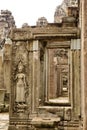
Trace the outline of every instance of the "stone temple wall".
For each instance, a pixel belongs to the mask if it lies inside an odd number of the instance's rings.
[[[0,81],[0,103],[8,103],[10,104],[9,119],[9,130],[54,130],[86,130],[87,119],[86,118],[86,86],[86,71],[83,70],[86,69],[86,28],[83,28],[83,31],[81,25],[86,25],[86,20],[83,13],[79,15],[79,8],[85,10],[86,10],[85,4],[87,5],[86,0],[84,4],[81,0],[83,6],[80,7],[77,0],[64,0],[60,7],[59,5],[55,12],[54,23],[50,23],[43,17],[39,18],[36,26],[28,26],[28,24],[24,24],[20,29],[16,28],[15,25],[14,19],[10,11],[7,10],[1,11],[0,20]],[[10,103],[9,101],[9,95],[10,93]],[[82,17],[83,19],[84,22],[82,22]],[[81,30],[82,32],[82,38],[81,35]],[[86,16],[86,12],[84,10],[85,14]],[[81,22],[78,21],[81,20]]]
[[[8,43],[11,43],[9,54],[8,53],[4,56],[9,60],[10,71],[9,75],[11,79],[10,82],[10,112],[9,110],[10,117],[9,126],[9,130],[32,130],[30,129],[37,130],[78,130],[82,129],[81,98],[81,47],[80,32],[78,18],[78,6],[73,7],[68,7],[69,16],[68,14],[67,17],[63,17],[61,23],[50,23],[43,17],[39,18],[36,26],[28,26],[28,24],[24,24],[21,29],[15,28],[10,32],[10,41],[8,38]],[[8,49],[8,46],[4,47]],[[11,65],[10,63],[11,60]]]

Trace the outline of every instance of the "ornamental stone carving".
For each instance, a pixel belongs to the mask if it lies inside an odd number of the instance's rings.
[[[21,61],[20,61],[18,65],[18,73],[17,73],[15,78],[16,80],[16,102],[19,103],[25,103],[25,92],[26,86],[26,82],[25,78],[26,78],[24,73],[23,72],[24,67]]]
[[[13,60],[11,61],[13,62],[12,67],[12,92],[14,94],[13,103],[14,101],[14,106],[13,111],[16,112],[20,113],[21,112],[26,112],[28,101],[27,103],[29,92],[29,86],[28,75],[29,77],[28,71],[29,67],[28,66],[28,52],[26,46],[24,42],[16,42],[12,47],[13,50],[12,53]]]

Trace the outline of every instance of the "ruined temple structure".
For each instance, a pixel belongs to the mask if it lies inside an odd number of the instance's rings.
[[[78,0],[64,0],[60,6],[57,6],[56,10],[54,14],[54,23],[61,23],[63,19],[61,18],[66,17],[70,15],[73,15],[73,13],[71,13],[71,7],[73,12],[74,12],[74,8],[76,11],[78,8],[77,9],[78,5]],[[76,15],[78,14],[74,14],[74,16]],[[70,9],[69,10],[69,8],[70,8]]]
[[[6,10],[1,12],[0,19],[0,95],[1,99],[2,99],[0,103],[5,102],[5,100],[9,100],[9,94],[10,96],[9,122],[9,126],[8,130],[87,130],[87,103],[86,99],[87,95],[87,70],[86,72],[87,64],[87,18],[84,16],[87,16],[87,4],[86,0],[64,0],[62,4],[56,8],[54,15],[54,23],[49,23],[45,17],[42,17],[38,19],[35,26],[30,26],[26,23],[20,28],[16,28],[14,19],[10,11]]]
[[[11,64],[10,66],[11,61],[10,57],[11,53],[11,43],[9,38],[8,40],[8,36],[11,30],[11,29],[16,27],[15,24],[15,22],[11,12],[7,10],[1,10],[0,19],[0,112],[3,107],[4,106],[9,104],[8,100],[9,102],[10,87],[10,72],[11,68],[10,70]]]

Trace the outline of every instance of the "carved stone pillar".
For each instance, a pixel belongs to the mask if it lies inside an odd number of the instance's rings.
[[[81,101],[81,92],[80,94],[81,90],[80,82],[81,84],[80,79],[81,74],[80,67],[81,67],[80,64],[81,61],[80,56],[80,48],[81,50],[80,45],[80,39],[75,39],[71,40],[71,46],[72,60],[72,75],[71,73],[72,77],[72,99],[73,97],[72,101],[73,111],[74,116],[73,116],[75,120],[79,120],[79,117],[81,113],[80,105]]]
[[[9,130],[13,130],[11,129],[17,130],[15,129],[19,130],[21,129],[25,130],[28,129],[29,118],[30,110],[29,112],[30,108],[29,89],[29,62],[28,57],[29,59],[27,44],[29,43],[26,41],[27,42],[23,41],[16,41],[14,42],[13,42],[12,46],[12,50],[11,57],[12,55],[11,62],[12,60],[11,67],[11,86],[10,103],[10,121]]]
[[[39,94],[40,76],[40,53],[39,44],[38,40],[33,40],[35,41],[17,41],[13,42],[12,47],[12,57],[11,62],[12,60],[11,69],[11,92],[10,109],[10,121],[9,130],[13,130],[11,129],[17,130],[15,129],[19,130],[21,129],[25,130],[30,129],[28,128],[32,126],[30,126],[30,122],[35,115],[37,115],[37,110],[39,102]]]
[[[38,40],[35,40],[34,39],[32,49],[33,53],[32,57],[33,55],[32,60],[32,68],[33,66],[32,71],[32,113],[36,113],[36,110],[38,106],[39,101],[38,103],[39,99],[39,93],[40,79],[40,53],[39,44]]]

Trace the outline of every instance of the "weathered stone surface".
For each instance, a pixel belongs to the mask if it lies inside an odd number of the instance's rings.
[[[0,100],[1,98],[0,106],[4,105],[3,106],[3,112],[4,110],[4,106],[8,104],[4,104],[8,102],[7,100],[10,100],[6,97],[10,97],[6,95],[9,95],[10,91],[10,76],[9,78],[10,74],[9,76],[10,70],[10,61],[9,63],[10,57],[10,51],[11,43],[8,37],[9,37],[9,34],[11,30],[11,28],[14,28],[15,26],[15,22],[11,12],[7,10],[1,10],[0,19],[0,97],[1,95]],[[0,111],[2,109],[1,107]]]
[[[0,38],[1,39],[8,37],[9,33],[12,27],[13,29],[15,26],[15,22],[11,12],[7,10],[1,10],[0,21],[0,35],[1,33]]]
[[[82,15],[82,22],[81,20],[82,26],[81,25],[82,31],[82,54],[81,52],[82,56],[82,64],[83,62],[82,67],[83,65],[82,70],[82,77],[83,75],[82,80],[83,78],[82,82],[83,88],[82,87],[83,91],[83,95],[82,97],[83,107],[82,108],[83,112],[82,110],[83,116],[83,129],[86,130],[87,128],[87,68],[86,70],[87,66],[87,1],[85,0],[83,1],[81,0],[81,5],[82,13],[81,17]]]
[[[80,37],[80,30],[78,26],[78,5],[77,0],[72,1],[64,0],[61,6],[58,7],[56,11],[56,16],[63,19],[59,24],[57,20],[55,23],[48,23],[47,19],[43,17],[37,20],[37,26],[30,26],[26,23],[19,29],[15,28],[13,16],[9,10],[1,11],[0,21],[1,33],[0,31],[1,41],[1,46],[3,57],[3,63],[1,58],[0,61],[0,82],[0,88],[6,88],[7,92],[5,96],[7,99],[10,92],[10,112],[9,130],[63,130],[61,129],[68,130],[78,130],[83,129],[82,123],[82,118],[83,116],[85,127],[86,129],[86,116],[81,112],[84,106],[84,114],[86,111],[86,94],[82,95],[81,79],[82,75],[81,69],[82,65],[81,60],[81,53],[84,57],[83,63],[85,63],[84,68],[86,69],[86,39],[87,41],[86,35],[86,31],[85,29],[84,42],[84,47],[82,48]],[[84,73],[85,79],[83,83],[85,84],[84,89],[86,93],[86,71]],[[85,105],[81,106],[82,96],[85,96],[84,101]],[[81,48],[85,50],[85,53],[81,52]],[[10,33],[10,27],[12,28]],[[85,23],[86,26],[86,20]]]
[[[67,17],[69,14],[69,8],[74,9],[75,8],[75,10],[73,11],[77,12],[77,9],[76,8],[78,8],[78,0],[63,0],[62,4],[58,6],[57,6],[56,10],[54,14],[54,22],[56,23],[60,23],[64,20],[62,20],[63,17]],[[72,16],[72,13],[71,14]],[[74,16],[74,15],[73,14],[73,16]]]
[[[39,18],[37,22],[37,26],[46,26],[48,23],[47,19],[44,17],[40,17],[42,18]]]
[[[70,25],[70,27],[63,27],[65,26],[58,27],[56,23],[52,26],[49,24],[43,27],[31,27],[19,29],[13,29],[11,35],[12,43],[11,66],[11,88],[10,117],[11,117],[9,129],[13,128],[22,129],[26,130],[27,126],[29,126],[34,129],[52,129],[50,128],[57,129],[58,127],[61,129],[66,127],[72,127],[72,129],[78,129],[79,125],[79,119],[78,117],[80,109],[79,107],[80,103],[79,94],[80,87],[79,82],[79,77],[80,73],[79,69],[77,69],[80,63],[79,60],[80,52],[80,46],[78,46],[78,41],[81,42],[78,39],[79,35],[78,31],[79,31],[78,27],[75,27]],[[76,106],[77,102],[75,102],[75,100],[72,96],[72,92],[76,98],[76,94],[78,94],[78,107]],[[75,61],[75,57],[73,60],[72,52],[74,53],[73,55],[77,57],[78,61],[76,62]],[[64,124],[64,122],[68,122],[68,125]],[[76,88],[78,88],[77,93],[76,92]],[[78,121],[75,123],[74,119]],[[77,63],[76,67],[74,63]],[[74,66],[74,72],[72,66]],[[78,84],[76,84],[76,79],[77,81]],[[78,72],[78,76],[76,75]],[[21,89],[20,87],[21,84]]]
[[[48,40],[50,37],[61,37],[59,38],[66,37],[71,37],[76,38],[78,37],[79,39],[80,33],[80,29],[76,27],[72,27],[71,25],[68,27],[67,27],[64,25],[65,23],[61,26],[63,27],[56,27],[58,26],[54,24],[53,27],[50,25],[47,26],[43,28],[41,27],[36,27],[38,26],[34,27],[36,28],[30,27],[26,29],[27,28],[19,29],[13,29],[10,35],[10,38],[15,41],[18,41],[19,39],[24,41],[28,40],[32,39],[30,40],[37,38],[42,39],[44,38],[45,40],[48,36]]]
[[[9,113],[0,113],[0,130],[8,130],[9,122]]]

